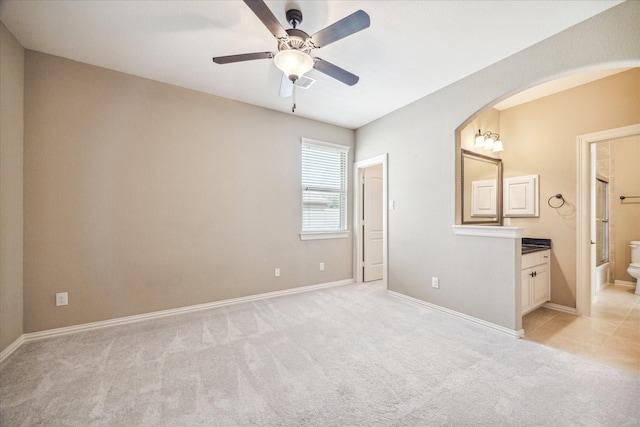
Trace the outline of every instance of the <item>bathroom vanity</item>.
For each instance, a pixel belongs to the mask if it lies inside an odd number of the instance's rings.
[[[522,313],[523,315],[540,307],[546,302],[550,300],[550,255],[551,243],[550,239],[544,239],[522,238],[522,263],[521,280],[522,292],[521,296],[522,300]]]

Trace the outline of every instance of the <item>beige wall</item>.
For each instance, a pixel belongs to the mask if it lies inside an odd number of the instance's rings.
[[[551,302],[575,308],[576,300],[576,182],[577,136],[609,129],[640,123],[640,68],[628,71],[502,111],[500,117],[500,131],[505,147],[502,157],[505,177],[535,174],[540,174],[540,218],[511,218],[511,225],[525,227],[524,237],[552,238],[551,281]],[[560,192],[567,202],[561,209],[553,209],[547,205],[548,198]]]
[[[640,199],[630,199],[620,200],[620,196],[640,196],[640,136],[635,136],[618,139],[611,142],[612,158],[614,162],[613,172],[610,178],[612,210],[611,215],[612,222],[611,227],[611,234],[615,236],[615,251],[617,261],[615,265],[615,279],[635,283],[636,279],[629,275],[627,271],[631,258],[630,241],[640,241]]]
[[[28,50],[25,67],[25,276],[24,281],[25,333],[35,331],[352,278],[352,239],[301,241],[300,138],[305,137],[353,146],[354,131],[264,109]],[[69,306],[55,308],[55,292],[69,292]],[[274,278],[274,267],[282,269],[280,278]],[[319,262],[325,262],[325,272],[319,272]]]
[[[389,198],[396,202],[394,210],[389,212],[389,289],[512,329],[521,329],[521,318],[517,302],[520,279],[520,247],[511,240],[486,237],[455,236],[451,227],[456,221],[456,130],[484,108],[509,95],[551,79],[574,72],[630,64],[640,65],[640,26],[640,2],[625,2],[609,10],[392,113],[357,130],[356,161],[388,152],[388,174]],[[440,289],[435,289],[429,285],[431,276],[440,277]],[[501,135],[508,149],[520,141]],[[565,191],[565,184],[548,183],[560,192]],[[575,157],[576,148],[565,147]],[[571,179],[575,182],[575,171]]]
[[[0,23],[0,194],[0,351],[4,350],[23,334],[23,129],[24,77],[24,49],[2,23]]]

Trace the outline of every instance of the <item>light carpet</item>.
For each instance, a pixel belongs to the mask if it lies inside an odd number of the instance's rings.
[[[390,296],[377,284],[344,286],[186,314],[26,343],[0,365],[0,426],[247,426],[431,426],[562,426],[575,425],[638,426],[640,422],[640,376],[527,341],[515,339]]]

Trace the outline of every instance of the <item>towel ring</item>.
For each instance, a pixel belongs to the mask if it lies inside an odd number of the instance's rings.
[[[561,207],[565,204],[565,200],[562,195],[563,194],[557,194],[553,196],[551,196],[548,200],[548,205],[552,208],[557,209]],[[557,205],[553,205],[552,206],[551,201],[553,198],[559,199],[563,202],[561,204]]]

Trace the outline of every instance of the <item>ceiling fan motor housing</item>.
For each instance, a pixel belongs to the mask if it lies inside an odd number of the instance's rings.
[[[303,16],[301,11],[296,9],[291,9],[286,11],[286,18],[288,23],[295,29],[302,22]]]
[[[300,50],[308,54],[314,47],[311,42],[309,35],[305,32],[297,29],[287,29],[286,31],[288,36],[279,40],[278,47],[279,51],[290,49]]]

